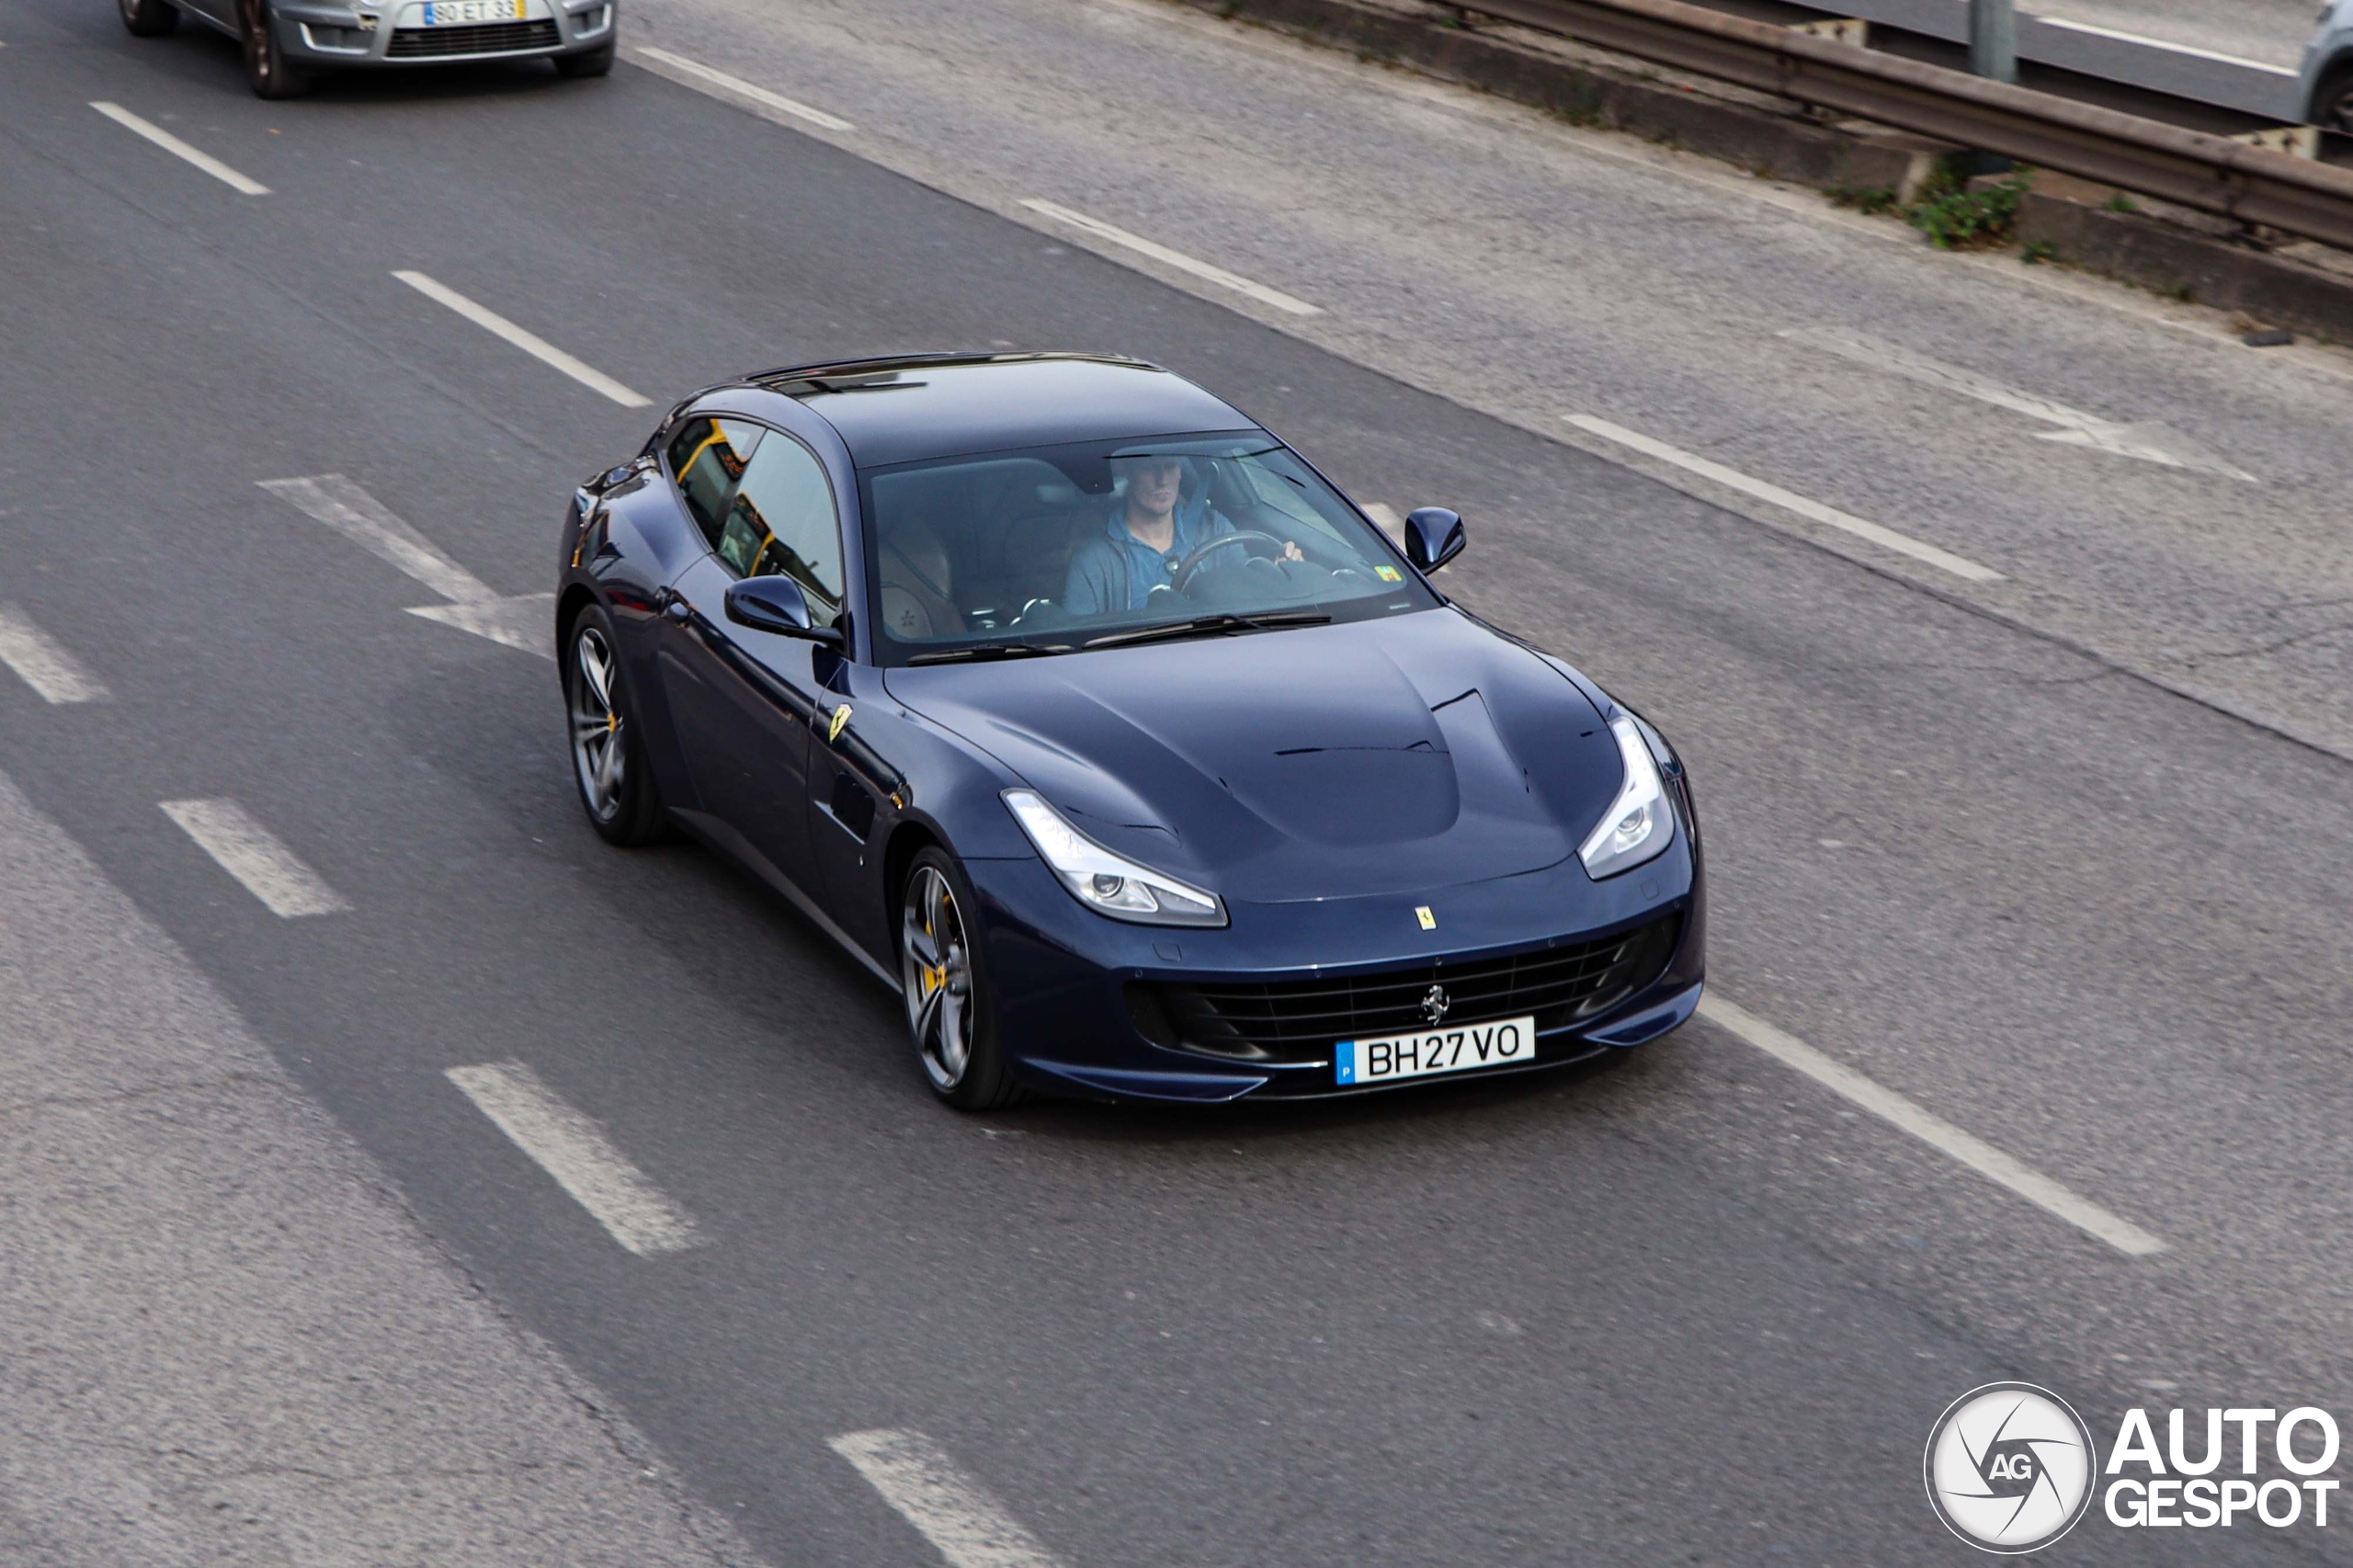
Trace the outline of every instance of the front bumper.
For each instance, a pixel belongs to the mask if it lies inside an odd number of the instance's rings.
[[[384,0],[384,4],[287,4],[280,0],[271,6],[271,22],[287,60],[311,69],[396,67],[581,54],[609,47],[617,33],[617,0],[526,0],[525,20],[473,26],[429,28],[422,26],[424,0]]]
[[[1233,907],[1233,925],[1222,930],[1140,926],[1108,920],[1080,907],[1036,859],[967,861],[982,902],[1001,1037],[1017,1077],[1047,1092],[1106,1098],[1192,1102],[1334,1097],[1560,1067],[1644,1043],[1681,1025],[1697,1006],[1704,979],[1706,911],[1702,869],[1687,833],[1658,862],[1597,885],[1575,864],[1466,887],[1388,898]],[[1370,1085],[1337,1084],[1329,1049],[1291,1051],[1283,1059],[1237,1060],[1131,1006],[1130,989],[1371,981],[1434,971],[1441,977],[1516,959],[1525,960],[1672,920],[1673,942],[1665,962],[1593,1011],[1540,1020],[1534,1062]],[[1439,911],[1439,930],[1422,931],[1414,913],[1418,903]]]

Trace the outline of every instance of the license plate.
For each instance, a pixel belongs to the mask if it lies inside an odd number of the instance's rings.
[[[429,0],[424,6],[424,22],[426,27],[467,26],[525,20],[525,0]]]
[[[1335,1049],[1336,1084],[1347,1085],[1463,1072],[1506,1063],[1525,1063],[1533,1061],[1536,1035],[1532,1016],[1471,1025],[1441,1028],[1403,1035],[1339,1042]]]

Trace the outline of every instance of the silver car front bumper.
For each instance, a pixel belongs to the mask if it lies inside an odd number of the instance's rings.
[[[617,31],[617,0],[521,0],[522,19],[455,26],[426,26],[426,0],[358,0],[353,5],[279,2],[271,6],[271,20],[288,62],[310,68],[367,68],[585,53],[608,47]]]

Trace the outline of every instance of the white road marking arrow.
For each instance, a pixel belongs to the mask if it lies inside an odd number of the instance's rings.
[[[2094,449],[2172,468],[2202,472],[2259,484],[2257,477],[2223,460],[2186,436],[2159,423],[2112,421],[2029,392],[2022,392],[1901,347],[1857,335],[1802,327],[1779,334],[1854,362],[2014,412],[2059,427],[2036,438]]]
[[[517,650],[553,659],[552,593],[501,597],[346,475],[331,474],[256,482],[263,487],[450,601],[446,604],[412,608],[408,613],[465,631]]]

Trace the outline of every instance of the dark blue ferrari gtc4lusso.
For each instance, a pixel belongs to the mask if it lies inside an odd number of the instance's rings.
[[[1699,1003],[1705,915],[1699,836],[1685,770],[1661,734],[1574,669],[1486,625],[1428,585],[1464,539],[1454,513],[1414,512],[1401,551],[1302,458],[1239,411],[1166,370],[1130,359],[1074,355],[944,354],[776,369],[702,392],[676,407],[637,458],[579,490],[565,528],[556,629],[578,788],[597,832],[629,846],[678,824],[751,868],[903,996],[916,1058],[936,1093],[961,1108],[995,1107],[1021,1090],[1183,1101],[1335,1096],[1432,1076],[1519,1073],[1641,1044],[1681,1024]]]

